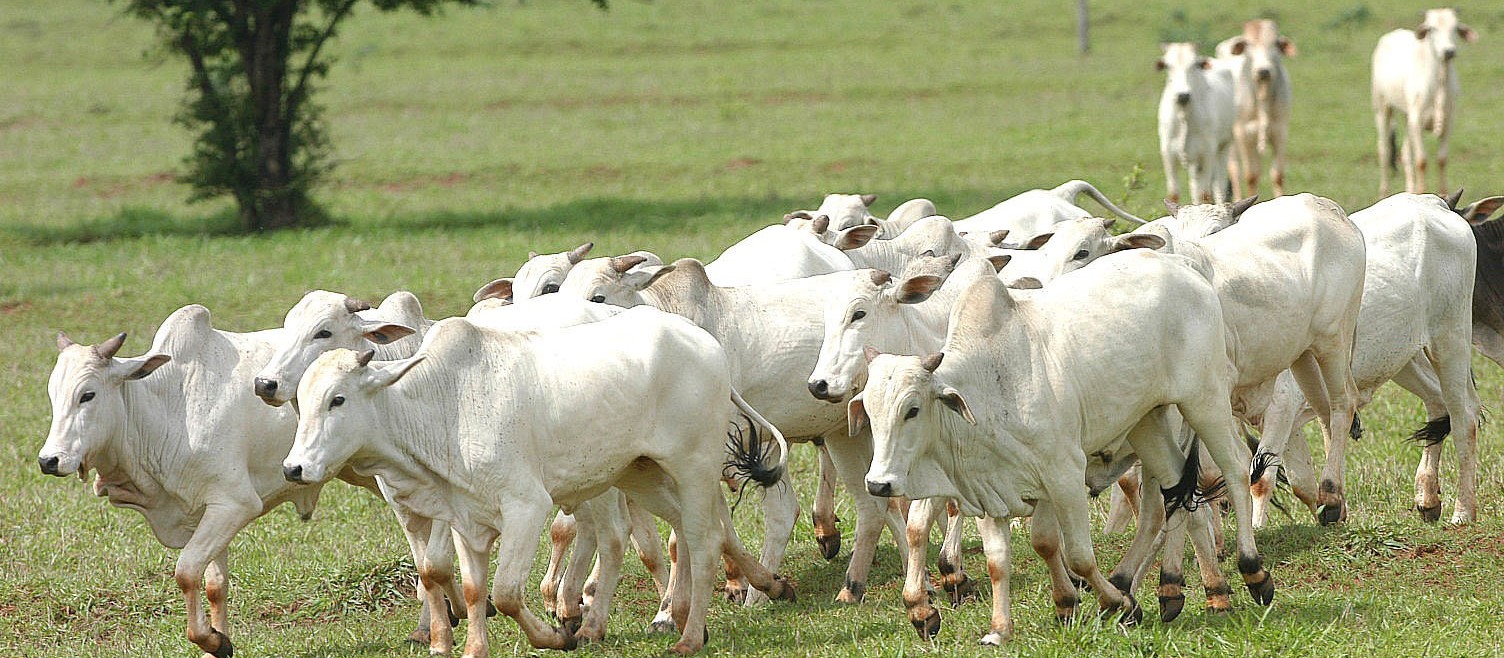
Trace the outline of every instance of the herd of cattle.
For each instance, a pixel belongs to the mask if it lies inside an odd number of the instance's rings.
[[[187,305],[166,318],[143,356],[120,357],[126,334],[84,346],[58,333],[59,356],[48,384],[53,423],[37,461],[46,475],[95,475],[94,493],[143,514],[160,543],[181,550],[174,574],[186,600],[188,638],[209,656],[229,657],[227,548],[238,531],[286,501],[308,519],[331,478],[365,487],[388,502],[412,551],[422,605],[413,640],[448,654],[458,618],[469,619],[464,656],[489,656],[486,618],[500,612],[514,619],[533,647],[564,649],[602,637],[629,543],[652,575],[662,602],[652,628],[681,633],[674,652],[692,654],[707,642],[706,614],[724,558],[727,594],[750,605],[794,597],[793,585],[777,575],[801,506],[786,480],[790,441],[818,447],[820,486],[810,509],[819,551],[834,560],[842,544],[833,509],[836,480],[853,497],[857,520],[840,602],[861,602],[882,529],[890,530],[907,570],[902,594],[910,622],[927,639],[940,631],[939,590],[957,604],[975,590],[960,561],[964,518],[976,518],[992,590],[992,622],[980,641],[999,646],[1011,635],[1009,519],[1030,519],[1030,543],[1049,568],[1057,617],[1074,616],[1083,584],[1129,624],[1143,615],[1133,593],[1158,559],[1160,619],[1172,621],[1184,607],[1183,544],[1191,540],[1211,610],[1231,609],[1231,589],[1219,565],[1221,520],[1208,500],[1226,498],[1236,520],[1237,570],[1254,601],[1269,605],[1276,586],[1255,545],[1280,469],[1320,523],[1344,521],[1344,447],[1363,432],[1356,413],[1387,380],[1420,396],[1427,409],[1414,503],[1423,520],[1439,520],[1441,440],[1453,434],[1459,456],[1453,522],[1476,519],[1478,398],[1469,367],[1473,347],[1504,363],[1504,220],[1488,220],[1504,201],[1399,193],[1350,216],[1333,201],[1308,194],[1224,203],[1221,183],[1193,164],[1192,196],[1220,202],[1168,207],[1168,216],[1146,222],[1123,211],[1083,180],[1024,193],[955,222],[921,198],[874,217],[874,195],[833,195],[729,246],[715,261],[664,261],[651,251],[590,259],[591,243],[559,254],[531,254],[516,275],[482,285],[467,316],[429,321],[413,294],[397,291],[376,307],[336,292],[310,291],[286,315],[283,327],[242,334],[215,329],[204,306]],[[1239,145],[1273,144],[1278,191],[1289,94],[1277,54],[1294,48],[1263,20],[1229,43],[1262,106],[1233,127]],[[1136,535],[1122,562],[1104,576],[1093,552],[1087,496],[1114,489],[1113,526],[1137,512]],[[765,524],[759,557],[745,550],[732,523],[722,485],[762,487]],[[557,626],[531,613],[523,598],[534,550],[546,527],[553,547],[540,593]],[[1172,84],[1215,68],[1181,46],[1166,48]],[[1411,38],[1440,41],[1445,30],[1473,38],[1449,10],[1432,12]],[[1412,135],[1430,119],[1444,133],[1456,80],[1427,117],[1408,106]],[[1328,453],[1320,476],[1299,432],[1317,420]],[[1164,104],[1183,121],[1201,106],[1195,81]],[[926,556],[932,526],[946,522],[935,581]],[[1118,217],[1101,220],[1075,204],[1083,193]],[[673,528],[666,561],[654,516]],[[1255,165],[1242,158],[1243,183],[1256,187]],[[1193,136],[1172,131],[1168,140],[1189,149]],[[493,551],[501,553],[489,589],[484,586]],[[1425,164],[1407,139],[1406,163]],[[1205,166],[1227,161],[1225,145]],[[1116,220],[1136,225],[1114,236]]]

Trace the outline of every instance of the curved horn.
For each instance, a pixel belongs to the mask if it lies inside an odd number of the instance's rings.
[[[1001,245],[1006,238],[1010,231],[1006,229],[989,232],[989,241],[992,246],[996,246]]]
[[[884,285],[890,281],[892,277],[891,273],[884,270],[873,270],[871,273],[871,277],[872,283],[876,286],[880,286]]]
[[[828,216],[823,214],[813,219],[813,231],[817,234],[823,234],[828,231],[831,220]]]
[[[629,256],[613,257],[610,260],[610,265],[615,272],[619,274],[624,273],[647,260],[644,256],[636,255],[627,255]]]
[[[1177,202],[1169,199],[1165,199],[1164,204],[1170,216],[1175,216],[1181,207]]]
[[[864,205],[869,207],[876,202],[878,196],[875,194],[860,194],[860,199]]]
[[[1465,189],[1459,187],[1453,194],[1446,197],[1446,201],[1449,209],[1455,212],[1457,209]]]
[[[67,336],[65,332],[62,331],[58,331],[55,338],[58,349],[60,352],[76,344],[76,343]]]
[[[344,302],[346,308],[348,312],[353,313],[371,309],[370,304],[361,300],[347,297]]]
[[[1254,195],[1237,201],[1231,204],[1231,217],[1237,218],[1258,202],[1258,195]]]
[[[120,350],[127,336],[127,332],[121,332],[115,336],[97,345],[92,349],[101,357],[107,359],[114,357],[116,353]]]
[[[358,367],[366,367],[371,362],[376,352],[372,349],[367,349],[358,354],[356,359]]]
[[[943,360],[944,356],[943,352],[936,352],[927,355],[921,359],[920,365],[925,370],[932,373],[936,370]]]
[[[584,258],[594,246],[593,242],[586,242],[567,253],[566,258],[571,265],[577,264],[583,260]]]

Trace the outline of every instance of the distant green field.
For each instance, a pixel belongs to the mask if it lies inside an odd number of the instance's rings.
[[[1289,189],[1327,195],[1353,211],[1374,202],[1377,178],[1367,80],[1369,52],[1381,32],[1417,23],[1422,5],[1393,1],[1270,4],[1242,3],[1093,2],[1092,55],[1077,56],[1071,2],[618,1],[605,13],[584,2],[504,2],[427,19],[360,8],[333,47],[338,59],[321,91],[338,167],[316,194],[335,218],[329,227],[264,236],[228,235],[225,203],[186,204],[187,188],[172,181],[191,139],[171,121],[184,87],[184,66],[156,46],[151,26],[121,16],[118,4],[84,0],[35,3],[0,1],[0,263],[0,324],[9,338],[0,373],[0,656],[189,656],[181,598],[170,576],[175,555],[154,542],[138,514],[110,508],[82,482],[46,478],[34,466],[50,417],[45,388],[59,328],[86,343],[129,330],[126,355],[144,351],[158,322],[184,303],[205,304],[221,329],[273,327],[305,291],[323,287],[377,300],[397,288],[416,292],[431,318],[463,313],[476,286],[515,271],[529,249],[556,251],[593,239],[600,255],[650,248],[664,257],[712,257],[735,240],[832,191],[879,192],[882,213],[909,197],[928,196],[950,217],[964,217],[1023,190],[1083,177],[1139,215],[1155,215],[1162,190],[1154,114],[1162,80],[1152,67],[1161,39],[1221,40],[1254,15],[1273,15],[1301,50],[1289,65],[1297,93],[1290,142]],[[1258,535],[1280,589],[1273,608],[1260,610],[1239,590],[1229,616],[1201,614],[1193,581],[1189,611],[1176,623],[1123,630],[1089,619],[1062,629],[1053,620],[1046,576],[1020,535],[1013,584],[1018,633],[1005,655],[1472,655],[1498,652],[1504,552],[1503,438],[1496,422],[1481,433],[1480,523],[1468,527],[1424,526],[1409,509],[1418,449],[1402,439],[1425,419],[1420,403],[1390,387],[1362,414],[1369,433],[1348,458],[1352,524],[1319,529],[1301,512]],[[383,502],[343,485],[331,485],[310,524],[279,508],[243,533],[232,546],[231,635],[241,656],[406,656],[426,653],[404,641],[417,612],[401,560],[406,548]],[[987,625],[986,601],[950,611],[934,645],[918,640],[904,617],[896,552],[885,538],[864,605],[835,605],[846,557],[824,562],[803,515],[783,571],[799,585],[799,603],[746,610],[718,602],[712,609],[709,652],[720,655],[970,655]],[[1503,193],[1504,6],[1463,2],[1461,16],[1482,34],[1458,56],[1464,89],[1453,145],[1451,178],[1477,195]],[[673,640],[645,632],[655,604],[641,567],[632,562],[607,640],[582,655],[629,656],[658,653]],[[1476,375],[1484,403],[1498,407],[1504,372],[1480,358]],[[529,652],[514,625],[502,618],[491,626],[498,656]],[[795,468],[801,494],[812,491],[812,454],[801,448]],[[738,525],[755,545],[760,511],[749,503],[737,511]],[[1103,565],[1114,564],[1128,540],[1105,536],[1098,544]],[[980,543],[968,540],[968,567],[981,576]],[[1448,447],[1442,490],[1450,497],[1455,458]],[[1140,595],[1154,618],[1153,593]]]

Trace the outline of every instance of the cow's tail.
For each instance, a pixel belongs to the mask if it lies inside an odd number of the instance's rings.
[[[1125,211],[1110,201],[1096,188],[1088,182],[1080,180],[1071,180],[1057,187],[1052,191],[1068,202],[1075,204],[1077,196],[1084,193],[1104,208],[1122,218],[1128,221],[1141,225],[1145,224],[1145,221]]]
[[[1226,491],[1226,481],[1220,477],[1203,484],[1200,478],[1200,438],[1192,438],[1182,471],[1181,479],[1169,488],[1161,488],[1164,499],[1166,520],[1170,518],[1177,509],[1182,509],[1193,513],[1198,507],[1224,495]]]
[[[1441,444],[1451,431],[1451,423],[1450,416],[1444,416],[1437,419],[1428,421],[1423,427],[1415,431],[1409,438],[1414,441],[1426,446]]]
[[[733,387],[731,394],[732,403],[749,423],[745,433],[738,426],[728,433],[726,475],[733,479],[754,482],[765,488],[772,487],[781,481],[786,470],[789,456],[788,444],[781,432],[743,399]],[[779,452],[778,458],[770,465],[770,460],[775,444]],[[764,439],[764,432],[771,434],[772,441]]]

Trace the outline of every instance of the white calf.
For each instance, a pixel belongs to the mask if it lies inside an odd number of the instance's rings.
[[[1453,62],[1460,39],[1470,42],[1476,41],[1477,35],[1473,29],[1458,21],[1455,9],[1428,9],[1420,26],[1412,30],[1400,29],[1387,33],[1379,40],[1373,55],[1372,80],[1372,101],[1378,133],[1378,155],[1380,170],[1379,196],[1389,195],[1389,173],[1398,159],[1404,166],[1407,193],[1425,192],[1426,158],[1423,135],[1428,130],[1437,134],[1436,161],[1440,191],[1446,192],[1446,168],[1449,152],[1449,140],[1460,84]],[[1397,111],[1406,115],[1405,141],[1396,155],[1393,116]]]
[[[1161,156],[1167,183],[1167,197],[1177,202],[1181,200],[1177,169],[1182,165],[1188,172],[1190,195],[1194,202],[1228,201],[1226,164],[1232,145],[1235,102],[1231,67],[1198,55],[1192,43],[1173,43],[1163,45],[1164,52],[1155,66],[1168,74],[1159,104],[1158,127]]]
[[[1275,21],[1268,19],[1246,21],[1241,35],[1223,41],[1216,48],[1218,58],[1233,63],[1236,113],[1233,132],[1236,154],[1229,162],[1230,176],[1237,197],[1257,195],[1261,153],[1270,152],[1270,175],[1276,196],[1284,195],[1285,154],[1292,97],[1291,83],[1283,64],[1283,58],[1296,56],[1296,45],[1287,37],[1280,35]]]

